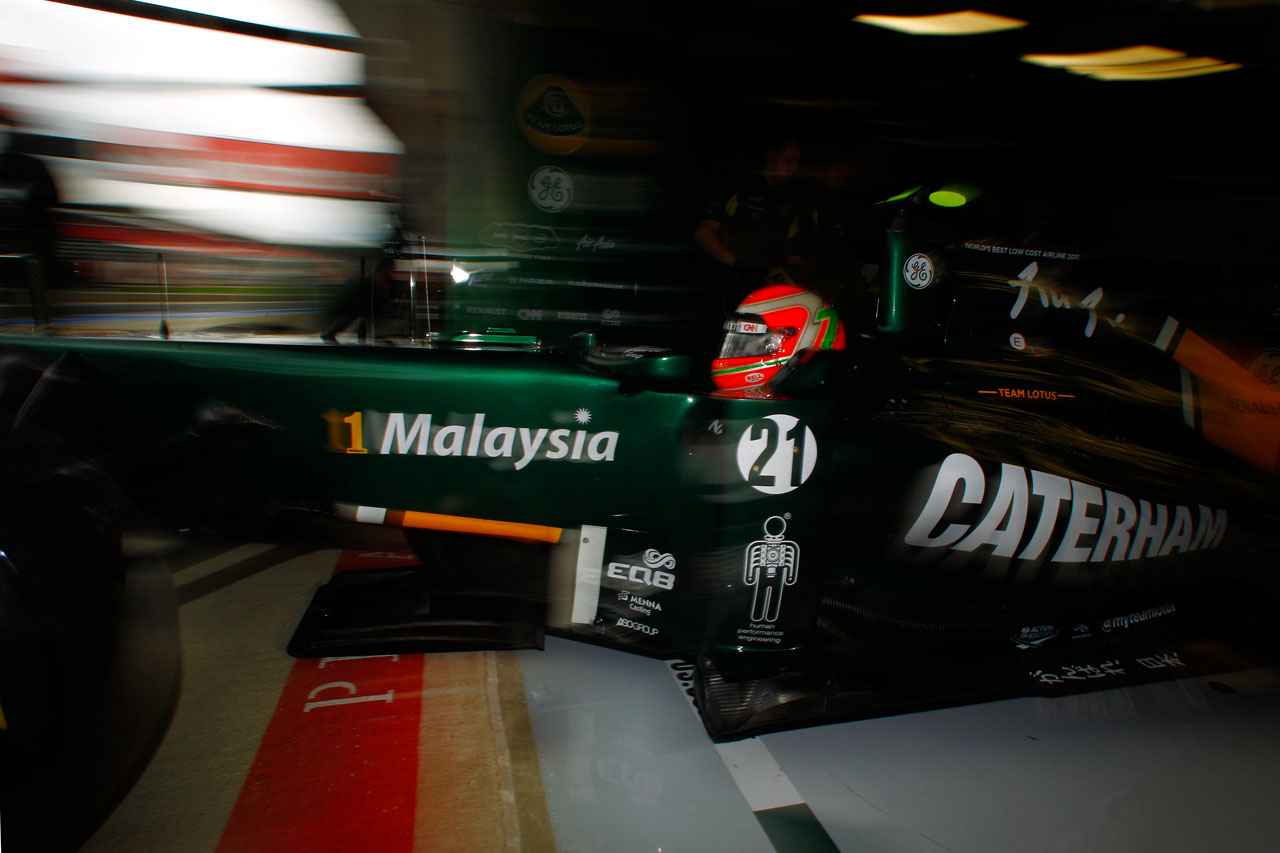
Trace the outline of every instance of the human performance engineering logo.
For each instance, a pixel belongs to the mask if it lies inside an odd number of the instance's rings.
[[[789,493],[807,481],[816,466],[818,452],[816,439],[811,429],[794,416],[774,413],[750,424],[739,439],[736,452],[738,470],[747,483],[762,493],[775,495]]]
[[[353,412],[330,410],[323,415],[328,427],[327,449],[349,454],[402,455],[485,458],[495,460],[510,459],[515,470],[520,471],[535,460],[593,462],[614,462],[620,433],[612,430],[593,432],[585,428],[594,417],[588,409],[578,408],[570,417],[579,428],[499,425],[488,424],[488,414],[436,416],[430,413],[380,412],[370,410]]]
[[[764,538],[751,543],[746,550],[743,579],[744,584],[753,588],[752,621],[772,624],[779,621],[783,589],[797,583],[799,567],[799,547],[797,543],[786,540],[785,535],[789,513],[782,516],[772,516],[763,524]]]

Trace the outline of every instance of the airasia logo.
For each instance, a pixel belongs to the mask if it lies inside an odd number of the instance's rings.
[[[784,494],[794,490],[807,481],[816,466],[817,456],[817,444],[811,429],[791,415],[774,414],[753,422],[744,432],[737,445],[737,464],[739,472],[749,485],[764,494]]]

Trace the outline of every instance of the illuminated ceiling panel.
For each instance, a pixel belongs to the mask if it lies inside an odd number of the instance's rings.
[[[1154,70],[1144,70],[1139,68],[1084,72],[1095,79],[1117,81],[1163,80],[1205,75],[1238,69],[1243,66],[1238,63],[1229,63],[1218,60],[1210,60],[1208,64],[1178,69]]]
[[[855,17],[853,21],[915,35],[976,35],[1016,29],[1028,25],[1025,21],[973,10],[941,14],[917,16],[861,15]]]
[[[1241,68],[1240,63],[1231,63],[1211,57],[1190,57],[1180,51],[1149,45],[1140,45],[1099,52],[1075,54],[1029,54],[1022,57],[1023,61],[1051,68],[1059,68],[1078,75],[1109,81],[1150,81],[1174,79],[1215,73]]]
[[[1114,66],[1181,58],[1187,56],[1183,52],[1150,45],[1140,45],[1099,52],[1071,54],[1029,54],[1022,57],[1023,61],[1047,67],[1081,67],[1094,65],[1103,66]]]

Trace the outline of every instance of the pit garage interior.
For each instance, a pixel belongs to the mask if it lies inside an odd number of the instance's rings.
[[[544,649],[294,659],[285,651],[315,592],[336,573],[413,566],[417,559],[397,529],[314,521],[249,533],[165,531],[156,550],[157,585],[176,596],[178,621],[152,625],[156,647],[176,640],[182,651],[176,683],[158,676],[152,691],[174,690],[162,724],[129,735],[149,743],[87,838],[73,791],[41,819],[68,822],[48,835],[90,853],[325,851],[875,851],[1276,850],[1273,808],[1280,794],[1280,668],[1227,645],[1210,644],[1140,657],[1080,659],[1078,669],[1044,672],[1028,656],[1027,679],[1093,679],[1086,692],[1051,697],[954,697],[914,709],[718,742],[708,735],[693,703],[690,665],[547,636]],[[1048,66],[1023,65],[1015,83],[1002,78],[1017,34],[992,36],[981,56],[951,40],[926,59],[916,36],[886,30],[851,52],[838,40],[855,15],[885,12],[866,3],[710,4],[692,11],[675,3],[624,14],[586,3],[345,1],[335,4],[350,25],[306,43],[351,52],[348,35],[366,38],[361,78],[262,85],[275,98],[358,94],[381,122],[357,143],[402,160],[396,224],[441,246],[526,202],[526,175],[548,156],[494,140],[512,112],[508,89],[539,73],[607,77],[613,61],[681,56],[641,98],[624,72],[607,81],[624,109],[636,104],[693,152],[669,177],[690,194],[699,172],[745,161],[748,145],[734,134],[766,115],[802,115],[807,132],[838,109],[841,135],[911,152],[853,163],[878,198],[895,191],[905,163],[933,162],[940,172],[978,151],[988,166],[1015,148],[984,149],[992,139],[1054,138],[1053,152],[1031,162],[1052,192],[1063,186],[1057,168],[1078,150],[1114,153],[1062,211],[1097,216],[1094,230],[1183,249],[1211,284],[1240,282],[1274,313],[1276,174],[1265,132],[1275,109],[1275,3],[1039,4],[1059,28],[1038,48],[1048,53],[1170,43],[1222,79],[1242,78],[1209,109],[1201,77],[1133,106],[1114,86],[1161,86]],[[286,226],[189,217],[182,223],[241,248],[245,230]],[[8,105],[39,114],[40,100],[0,69]],[[290,22],[273,18],[240,27],[242,36],[287,40]],[[227,10],[190,2],[182,26],[206,26]],[[68,5],[130,15],[147,3],[88,0]],[[1222,206],[1200,208],[1182,190],[1223,187]],[[604,204],[598,220],[620,234],[638,223]],[[1238,322],[1252,329],[1276,319],[1248,303]],[[670,265],[663,230],[644,267]],[[895,13],[923,15],[953,10],[915,2]],[[1008,2],[990,12],[1029,16],[1025,3]],[[496,30],[519,55],[486,46]],[[368,233],[335,232],[377,252]],[[1105,129],[1119,114],[1127,130],[1109,138]],[[613,143],[635,143],[615,121]],[[1213,122],[1228,112],[1239,119],[1224,130]],[[1189,651],[1201,665],[1183,674]]]

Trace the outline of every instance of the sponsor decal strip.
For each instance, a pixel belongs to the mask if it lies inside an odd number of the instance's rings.
[[[328,447],[331,451],[360,455],[412,455],[422,457],[508,459],[514,470],[519,471],[535,461],[613,462],[620,434],[612,429],[592,433],[584,429],[545,427],[486,426],[486,413],[475,413],[467,423],[433,423],[433,413],[421,413],[329,410],[323,416],[328,425]],[[583,407],[572,413],[578,427],[591,422],[592,413]],[[373,443],[366,444],[367,438],[374,438]]]
[[[1111,659],[1100,664],[1066,665],[1060,666],[1056,673],[1040,669],[1029,672],[1029,676],[1036,682],[1043,685],[1068,685],[1072,682],[1082,682],[1094,679],[1106,679],[1112,677],[1126,678],[1127,672],[1120,659]],[[1146,670],[1170,669],[1170,673],[1163,673],[1160,675],[1185,675],[1188,664],[1182,660],[1180,651],[1164,651],[1145,657],[1137,658],[1132,661]],[[1135,670],[1136,675],[1142,672]]]
[[[1101,627],[1104,632],[1129,628],[1131,626],[1176,613],[1176,604],[1168,603],[1126,615],[1107,619],[1102,622]]]
[[[335,504],[335,512],[343,519],[364,523],[379,524],[392,527],[435,530],[535,542],[558,543],[563,532],[562,528],[542,525],[413,511],[391,510],[384,508],[345,504]]]
[[[1228,524],[1227,510],[1199,505],[1194,513],[1190,506],[1155,504],[1083,482],[1004,462],[994,483],[989,484],[980,463],[966,454],[952,453],[938,466],[926,503],[903,539],[910,546],[971,552],[988,545],[992,556],[1066,563],[1128,561],[1215,548],[1221,544]],[[990,492],[994,492],[983,517],[977,524],[951,523],[964,505],[979,509]],[[1032,500],[1038,498],[1038,511]]]
[[[963,245],[965,249],[991,254],[1030,257],[1039,257],[1049,259],[1075,261],[1081,258],[1079,253],[1049,249],[1021,247],[1011,247],[966,241]]]
[[[979,389],[976,393],[984,395],[997,395],[1004,398],[1054,401],[1060,399],[1074,399],[1076,395],[1067,393],[1063,393],[1055,390],[1024,388],[999,387],[995,389],[985,390]]]
[[[752,364],[748,367],[740,367],[724,368],[712,371],[712,375],[721,375],[742,372],[749,370],[756,370],[774,366],[778,366],[786,363],[790,358],[779,358],[775,359],[766,359]]]
[[[755,737],[733,742],[715,744],[716,750],[733,780],[776,850],[809,853],[813,851],[839,851],[818,819],[762,740]],[[675,662],[670,665],[670,670],[689,702],[689,707],[697,714],[692,698],[693,665],[682,662]]]
[[[575,573],[574,594],[571,615],[572,621],[577,624],[593,624],[597,614],[607,528],[589,525],[585,525],[581,528]]]

